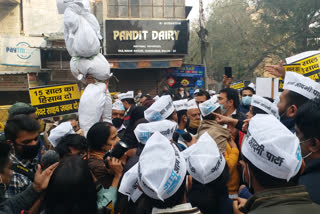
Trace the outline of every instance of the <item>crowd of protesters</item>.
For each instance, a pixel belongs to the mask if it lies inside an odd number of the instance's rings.
[[[0,134],[0,213],[15,214],[27,213],[34,214],[90,214],[105,213],[123,214],[172,213],[237,214],[242,213],[259,214],[320,213],[320,187],[318,183],[320,176],[320,84],[304,76],[291,72],[285,72],[282,66],[271,65],[264,68],[272,74],[284,78],[284,90],[278,100],[256,95],[254,86],[246,87],[240,91],[226,87],[219,92],[198,90],[194,94],[190,94],[180,87],[175,95],[167,87],[156,97],[138,91],[136,96],[131,92],[114,94],[113,98],[112,113],[112,123],[100,121],[93,125],[86,134],[82,130],[76,114],[42,120],[37,119],[36,108],[24,103],[16,103],[10,109],[4,132]]]

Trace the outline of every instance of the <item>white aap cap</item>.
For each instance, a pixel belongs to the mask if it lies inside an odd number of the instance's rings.
[[[134,97],[134,92],[133,91],[129,91],[126,93],[122,93],[118,95],[118,97],[120,100],[127,99],[133,99]]]
[[[206,132],[200,137],[196,144],[194,144],[190,147],[183,151],[183,155],[186,160],[187,170],[192,177],[199,182],[203,184],[207,184],[213,181],[219,177],[222,173],[225,167],[226,162],[217,145],[210,135]]]
[[[218,95],[214,95],[212,98],[200,104],[199,103],[199,108],[201,112],[202,116],[204,116],[204,117],[208,115],[212,112],[219,108],[220,106],[219,102],[218,101]]]
[[[211,95],[215,95],[216,93],[216,91],[210,90],[209,91],[210,96]]]
[[[143,192],[140,191],[138,187],[138,163],[137,163],[123,175],[119,189],[119,192],[123,194],[128,196],[128,199],[134,201],[132,202],[136,202],[143,193]]]
[[[188,106],[188,101],[187,99],[183,99],[183,100],[174,101],[173,103],[174,107],[176,110],[176,111],[187,110]]]
[[[188,106],[187,110],[194,109],[198,109],[198,107],[196,103],[195,99],[191,99],[193,100],[188,101]]]
[[[266,173],[274,177],[281,179],[285,179],[288,181],[299,172],[302,162],[301,151],[298,138],[293,134],[277,119],[273,115],[258,114],[251,119],[246,137],[242,145],[242,154],[255,166]]]
[[[49,142],[51,143],[53,147],[56,147],[58,144],[60,139],[64,136],[68,134],[75,134],[75,132],[72,126],[70,121],[67,121],[62,123],[55,128],[50,131],[50,134],[48,138]]]
[[[262,97],[257,95],[253,95],[251,103],[251,107],[252,106],[256,107],[264,111],[268,114],[275,116],[277,118],[279,117],[277,105]]]
[[[200,89],[196,89],[194,93],[199,93],[200,91]]]
[[[286,72],[286,74],[283,88],[288,90],[293,91],[309,99],[319,98],[320,96],[320,84],[307,77],[305,77],[302,75],[298,74],[294,72]]]
[[[247,86],[253,89],[254,90],[256,90],[254,83],[251,83]]]
[[[157,101],[160,97],[158,95],[154,97],[153,100]]]
[[[117,101],[113,103],[112,108],[112,110],[118,110],[125,111],[125,109],[121,101],[119,100],[117,100]]]
[[[170,95],[166,95],[161,97],[146,110],[145,111],[144,113],[145,119],[149,121],[149,122],[156,121],[160,121],[165,119],[171,115],[174,111],[174,108],[171,96]]]
[[[138,181],[139,185],[145,194],[154,199],[160,200],[164,200],[169,198],[176,193],[183,183],[186,175],[186,164],[184,159],[176,146],[173,144],[165,137],[158,132],[156,132],[150,137],[143,150],[140,156],[138,164]]]
[[[158,121],[154,122],[146,123],[139,124],[134,131],[134,133],[139,143],[145,144],[148,140],[155,132],[159,132],[169,140],[171,140],[174,133],[177,128],[177,123],[172,121],[166,120],[161,120],[163,121]]]

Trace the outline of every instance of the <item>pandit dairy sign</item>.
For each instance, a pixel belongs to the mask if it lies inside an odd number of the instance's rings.
[[[47,86],[32,88],[29,89],[30,99],[33,106],[37,109],[36,113],[39,118],[44,118],[73,113],[77,112],[79,103],[80,95],[79,90],[77,84],[71,84],[67,85]]]
[[[189,29],[189,20],[105,20],[106,54],[111,55],[184,55],[188,53]]]

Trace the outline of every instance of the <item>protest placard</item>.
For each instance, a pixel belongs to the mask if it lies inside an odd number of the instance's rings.
[[[299,64],[286,64],[288,65],[284,65],[285,70],[286,72],[289,71],[295,72],[299,74],[303,74],[301,69],[301,65]],[[279,80],[279,92],[282,92],[283,90],[283,86],[284,82],[283,78],[280,77]]]
[[[244,81],[237,81],[239,82],[232,83],[230,86],[230,88],[236,89],[239,90],[243,90],[241,89],[245,88],[245,86]]]
[[[33,106],[37,109],[36,113],[39,118],[45,118],[55,116],[68,114],[77,112],[79,103],[80,95],[79,90],[77,84],[69,84],[67,85],[43,86],[29,89],[30,99]]]

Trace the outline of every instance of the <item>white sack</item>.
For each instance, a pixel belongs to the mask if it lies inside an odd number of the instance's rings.
[[[71,61],[70,62],[70,68],[72,73],[74,77],[81,81],[85,82],[85,79],[86,75],[92,75],[95,79],[99,80],[104,81],[110,78],[111,74],[110,73],[110,66],[108,62],[103,55],[99,53],[97,56],[92,57],[88,58],[72,57]]]
[[[95,16],[87,11],[76,4],[71,4],[73,5],[69,5],[64,14],[64,36],[67,50],[71,56],[90,57],[96,55],[100,52],[100,39],[102,39],[100,31],[100,27],[98,22]]]
[[[112,123],[112,100],[111,96],[109,92],[109,91],[108,89],[105,99],[106,101],[104,107],[102,116],[102,120],[105,122]]]
[[[80,127],[84,132],[86,137],[88,131],[95,123],[99,122],[103,113],[105,104],[106,102],[106,84],[102,83],[96,83],[94,84],[90,84],[86,87],[82,96],[80,100],[79,108],[78,110]]]
[[[57,5],[58,13],[60,14],[64,14],[65,11],[68,6],[74,3],[78,4],[80,7],[88,11],[89,13],[90,11],[90,4],[89,0],[57,0]]]

